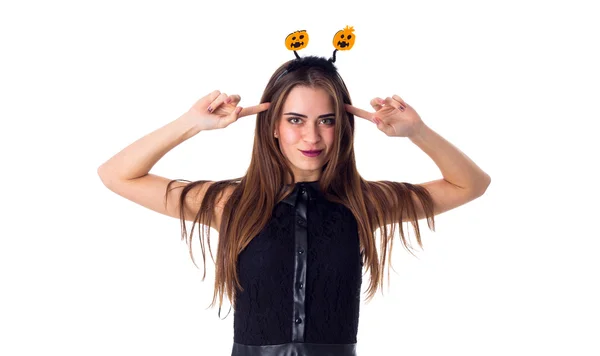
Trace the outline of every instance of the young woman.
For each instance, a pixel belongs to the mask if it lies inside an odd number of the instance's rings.
[[[239,108],[240,97],[215,91],[200,99],[181,117],[135,142],[104,163],[98,171],[103,182],[112,191],[139,204],[182,221],[182,235],[191,248],[191,235],[186,234],[185,220],[212,227],[219,233],[213,306],[226,295],[234,308],[234,339],[232,355],[322,355],[355,356],[363,269],[370,272],[367,300],[383,285],[384,265],[390,251],[397,224],[403,246],[410,247],[402,230],[402,222],[411,222],[422,248],[418,220],[427,219],[429,228],[434,230],[434,216],[464,204],[482,195],[490,183],[490,177],[460,151],[428,127],[412,107],[396,95],[371,100],[373,113],[352,106],[348,90],[332,62],[319,57],[303,57],[287,62],[275,71],[267,85],[259,105]],[[257,114],[255,135],[250,165],[244,177],[222,181],[174,181],[148,173],[158,160],[177,145],[204,130],[223,129],[241,117]],[[407,137],[433,159],[444,178],[421,184],[386,181],[365,181],[357,171],[353,149],[355,116],[368,120],[388,136]],[[205,264],[205,239],[210,244],[210,229],[200,229],[200,240]],[[379,228],[382,235],[378,249],[374,235]]]

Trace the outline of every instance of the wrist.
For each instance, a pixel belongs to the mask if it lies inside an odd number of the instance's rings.
[[[198,120],[189,113],[191,112],[187,112],[175,120],[175,121],[181,128],[185,134],[186,139],[192,137],[202,131],[204,130],[202,128],[199,124]]]
[[[426,124],[422,122],[421,124],[417,125],[413,133],[409,138],[412,142],[421,141],[425,140],[431,131],[431,130]]]

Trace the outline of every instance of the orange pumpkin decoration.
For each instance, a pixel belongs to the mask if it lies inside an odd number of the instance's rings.
[[[350,50],[353,46],[355,41],[354,28],[351,26],[347,26],[342,30],[338,31],[335,35],[333,40],[333,44],[336,50]]]
[[[308,44],[309,37],[305,29],[300,31],[296,31],[288,35],[285,40],[286,47],[287,49],[296,51],[305,48]]]

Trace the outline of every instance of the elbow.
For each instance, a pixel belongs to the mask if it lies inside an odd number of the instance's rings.
[[[491,177],[486,173],[485,172],[483,176],[479,181],[478,185],[478,189],[479,195],[483,195],[485,193],[491,182]]]
[[[491,180],[490,176],[484,173],[484,174],[479,177],[471,182],[471,184],[469,184],[467,189],[470,193],[473,198],[476,198],[482,196],[486,191],[491,182]]]
[[[97,173],[100,179],[105,186],[108,187],[112,179],[111,180],[110,176],[107,171],[105,166],[103,165],[102,165],[97,169]]]

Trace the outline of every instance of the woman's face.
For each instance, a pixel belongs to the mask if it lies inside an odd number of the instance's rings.
[[[296,86],[290,92],[283,106],[283,110],[275,131],[281,151],[291,164],[295,178],[295,182],[306,181],[316,181],[320,179],[322,168],[326,162],[325,158],[330,149],[334,139],[335,116],[333,103],[326,91],[320,88],[311,88],[304,86]],[[315,155],[302,151],[321,151]]]

